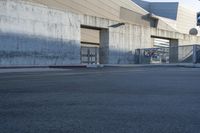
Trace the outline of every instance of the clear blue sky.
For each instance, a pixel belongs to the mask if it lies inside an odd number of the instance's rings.
[[[195,9],[196,11],[200,11],[200,1],[198,0],[144,0],[144,1],[159,2],[179,2],[184,5],[184,6],[188,8]]]

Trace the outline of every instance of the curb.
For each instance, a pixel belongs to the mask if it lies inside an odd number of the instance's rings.
[[[50,68],[47,66],[0,66],[0,69],[17,69],[30,68]]]
[[[177,67],[192,68],[200,68],[200,65],[190,64],[184,64],[186,65],[182,64],[159,64],[157,65],[153,64],[149,64],[147,65],[104,65],[104,67],[125,67],[123,68],[128,67],[130,67],[128,68],[133,67],[137,68],[140,67],[152,68],[159,67],[169,67],[167,68],[172,67]]]
[[[123,65],[109,64],[99,64],[95,65],[91,64],[93,65],[63,65],[55,66],[57,65],[43,66],[0,66],[0,69],[23,69],[24,67],[24,69],[28,68],[26,69],[37,68],[46,68],[61,69],[78,68],[98,68],[111,67],[132,68],[130,67],[135,68],[144,67],[148,68],[163,67],[176,67],[193,68],[200,68],[200,64],[151,64],[139,65],[135,64],[129,65],[125,65],[121,64]]]
[[[62,69],[75,68],[87,68],[87,65],[63,65],[59,66],[48,66],[48,68],[53,68]]]
[[[75,68],[85,68],[88,66],[86,65],[66,65],[60,66],[62,65],[58,66],[55,66],[52,65],[48,66],[0,66],[0,69],[20,69],[27,68],[27,69],[31,68],[29,69],[34,68],[56,68],[60,69]]]

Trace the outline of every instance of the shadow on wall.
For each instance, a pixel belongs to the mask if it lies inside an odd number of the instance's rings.
[[[1,33],[0,31],[0,66],[17,66],[30,65],[34,66],[43,65],[60,65],[79,64],[81,63],[80,50],[81,48],[80,41],[76,40],[71,40],[55,39],[46,37],[36,36],[32,36],[23,34],[5,33]],[[108,58],[108,61],[104,64],[134,64],[135,62],[135,51],[128,51],[115,49],[109,51],[108,49],[106,50],[102,50],[105,51],[101,53],[102,58]]]
[[[127,51],[115,50],[111,50],[113,51],[109,51],[109,64],[135,64],[135,51]]]
[[[57,65],[76,64],[80,64],[80,41],[76,40],[70,40],[56,39],[38,36],[34,36],[22,34],[4,33],[0,33],[0,65],[6,65],[4,66],[15,65]]]
[[[33,36],[22,34],[4,33],[0,33],[0,65],[3,66],[14,66],[31,65],[35,66],[42,65],[62,65],[75,64],[79,64],[81,63],[80,58],[80,42],[76,40],[70,40],[56,39],[38,36]],[[108,62],[106,63],[113,64],[134,64],[135,62],[135,58],[134,51],[109,50],[111,51],[106,50],[107,52],[102,54],[106,54],[105,55],[101,55],[102,57],[103,58],[108,56]]]

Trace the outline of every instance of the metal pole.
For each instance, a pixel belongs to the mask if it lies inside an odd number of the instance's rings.
[[[193,64],[196,64],[197,62],[197,53],[196,55],[197,51],[197,45],[193,45]]]
[[[90,49],[88,47],[87,52],[88,60],[88,64],[90,64]]]
[[[95,48],[95,64],[99,63],[97,61],[97,48]]]

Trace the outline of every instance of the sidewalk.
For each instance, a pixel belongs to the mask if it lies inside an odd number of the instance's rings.
[[[182,64],[182,63],[180,64],[111,64],[99,65],[71,65],[53,66],[20,66],[15,66],[11,67],[1,66],[0,69],[0,73],[6,73],[23,72],[44,72],[51,71],[49,72],[56,71],[68,71],[75,68],[96,68],[113,67],[122,67],[137,68],[144,67],[148,68],[159,67],[176,67],[193,68],[200,68],[200,64],[186,64],[188,63]]]
[[[64,65],[56,66],[53,65],[49,66],[0,66],[0,73],[10,73],[25,72],[43,72],[52,71],[50,72],[55,71],[62,71],[71,70],[73,68],[86,68],[86,65]]]
[[[104,67],[178,67],[193,68],[200,68],[200,64],[196,64],[184,63],[185,64],[182,63],[180,64],[129,64],[125,65],[121,64],[112,64],[104,65]]]
[[[61,71],[70,71],[70,69],[63,69],[49,68],[3,68],[5,69],[1,68],[0,69],[0,74],[5,73],[14,73],[29,72],[46,72]]]

